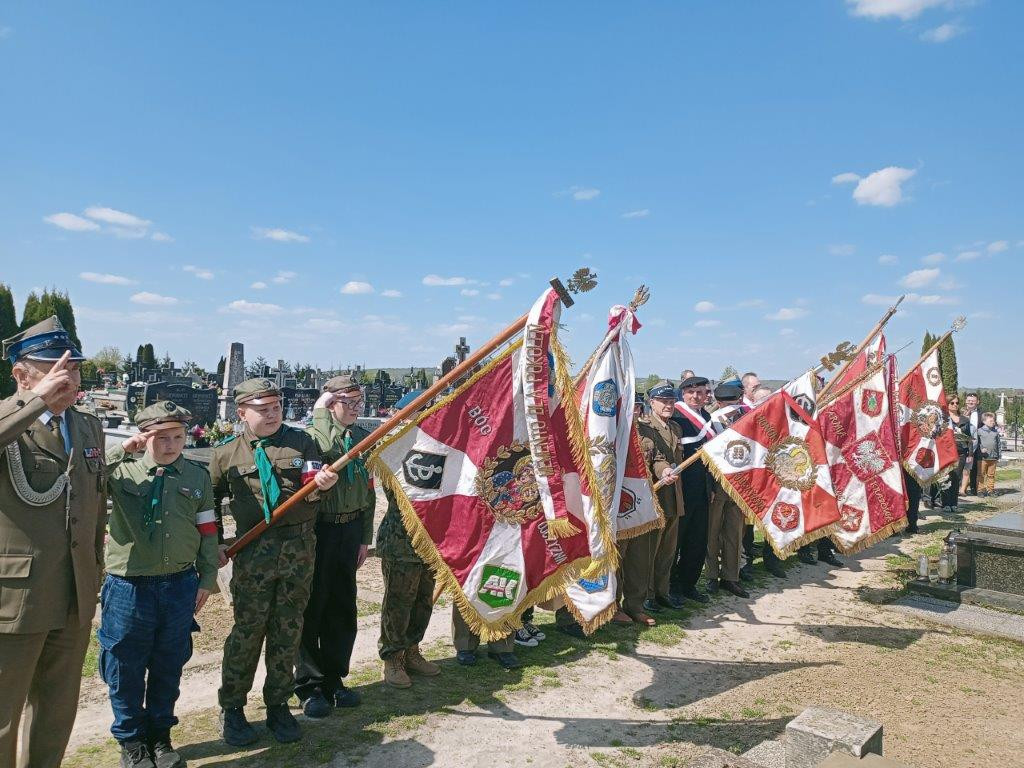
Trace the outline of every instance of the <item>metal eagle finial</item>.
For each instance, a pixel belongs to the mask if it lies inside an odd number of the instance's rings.
[[[965,316],[961,315],[955,319],[952,325],[952,331],[957,332],[961,331],[966,326],[967,320]]]
[[[585,267],[576,270],[568,282],[568,287],[571,292],[576,293],[584,293],[593,289],[597,284],[597,277],[596,273],[592,273],[589,268]]]

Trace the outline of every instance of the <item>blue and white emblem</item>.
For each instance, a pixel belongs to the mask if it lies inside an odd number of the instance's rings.
[[[594,386],[591,400],[594,413],[599,416],[608,417],[615,417],[617,413],[619,394],[618,388],[615,382],[611,378],[597,383]]]
[[[608,574],[604,573],[598,578],[593,580],[581,579],[578,582],[579,586],[588,594],[595,594],[603,591],[608,588],[609,580]]]

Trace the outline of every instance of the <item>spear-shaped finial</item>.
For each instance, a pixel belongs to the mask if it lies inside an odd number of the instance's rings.
[[[641,284],[634,295],[634,296],[629,305],[630,309],[635,310],[647,302],[650,295],[650,291],[645,285]]]

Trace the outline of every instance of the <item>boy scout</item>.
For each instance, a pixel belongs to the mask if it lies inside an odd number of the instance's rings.
[[[212,484],[206,468],[182,457],[191,412],[168,400],[141,409],[134,419],[141,432],[107,452],[108,488],[113,503],[106,557],[107,575],[101,592],[100,673],[107,685],[114,716],[111,732],[122,748],[122,768],[179,768],[185,763],[171,745],[169,731],[178,722],[173,710],[178,697],[181,672],[192,653],[191,631],[198,629],[193,618],[217,587],[218,541]]]
[[[347,676],[357,630],[357,594],[356,571],[364,563],[372,537],[376,495],[370,478],[361,459],[357,459],[342,470],[339,481],[330,492],[322,494],[316,525],[316,554],[311,596],[305,611],[301,645],[295,671],[295,691],[308,718],[325,718],[333,707],[354,707],[360,703],[359,694],[344,687],[342,679]],[[369,434],[355,424],[364,404],[362,390],[348,374],[329,378],[313,410],[313,425],[306,431],[315,439],[324,462],[334,462]]]
[[[671,418],[676,397],[675,387],[669,381],[661,380],[648,390],[650,416],[639,419],[637,427],[642,449],[651,475],[655,481],[670,476],[671,467],[681,462],[683,457],[680,441],[682,430]],[[658,499],[666,520],[654,554],[648,598],[644,604],[646,611],[658,613],[665,607],[680,608],[683,602],[670,594],[670,575],[676,558],[679,520],[684,513],[684,504],[678,476],[671,483],[658,490]]]
[[[106,509],[102,427],[96,417],[74,409],[80,383],[79,362],[84,359],[54,315],[3,342],[3,354],[12,364],[18,392],[0,402],[0,766],[56,768],[61,762],[75,718],[83,661],[88,643],[101,572]],[[24,710],[20,757],[16,758],[19,724]]]
[[[244,708],[265,639],[266,679],[262,693],[267,707],[267,726],[279,742],[298,741],[302,733],[287,704],[294,686],[293,666],[301,637],[303,613],[308,600],[314,565],[315,540],[312,532],[320,495],[315,491],[235,557],[231,585],[234,625],[225,643],[219,699],[223,739],[232,746],[246,746],[259,738],[245,717]],[[238,536],[261,520],[270,520],[271,512],[312,478],[322,492],[333,486],[338,475],[322,468],[316,444],[306,433],[283,424],[281,394],[273,382],[260,378],[243,381],[232,391],[245,431],[213,448],[210,470],[218,513],[222,498],[229,497]]]
[[[431,676],[440,675],[440,668],[423,657],[419,648],[432,614],[434,579],[429,569],[416,553],[402,521],[400,509],[393,495],[386,491],[388,507],[377,533],[377,552],[380,557],[384,583],[384,593],[381,610],[379,654],[383,662],[383,681],[396,688],[409,688],[412,684],[409,673]]]

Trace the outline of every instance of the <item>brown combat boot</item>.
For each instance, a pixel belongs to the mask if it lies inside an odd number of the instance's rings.
[[[430,677],[439,675],[441,671],[439,666],[425,659],[420,652],[418,644],[406,650],[405,655],[405,669],[412,673]]]
[[[383,660],[383,681],[387,684],[393,687],[403,689],[412,687],[412,682],[405,668],[404,657],[404,653],[400,651],[391,655]]]

